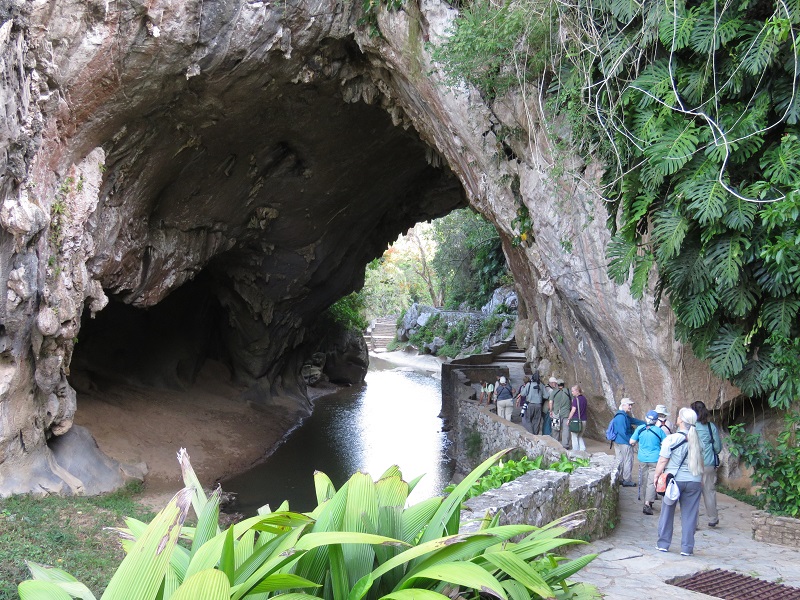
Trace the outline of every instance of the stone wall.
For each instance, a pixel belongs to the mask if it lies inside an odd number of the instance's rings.
[[[765,542],[784,545],[793,548],[800,549],[800,519],[773,515],[765,511],[753,511],[752,516],[753,539],[760,542]]]

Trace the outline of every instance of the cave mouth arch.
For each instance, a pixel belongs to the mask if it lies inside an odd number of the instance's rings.
[[[374,81],[374,72],[351,38],[323,41],[313,56],[294,55],[275,70],[240,61],[224,77],[202,74],[182,82],[179,92],[171,85],[162,86],[164,95],[125,105],[95,133],[105,135],[98,205],[89,228],[97,246],[87,265],[111,301],[91,318],[88,310],[83,314],[68,379],[77,392],[76,422],[94,433],[102,450],[123,462],[148,462],[152,479],[174,480],[174,452],[183,445],[218,462],[203,475],[216,478],[257,458],[311,409],[300,369],[318,347],[311,330],[320,314],[337,299],[362,286],[365,266],[414,223],[435,218],[467,204],[461,182]],[[252,436],[265,440],[255,456],[242,449]],[[150,451],[166,443],[160,458]]]

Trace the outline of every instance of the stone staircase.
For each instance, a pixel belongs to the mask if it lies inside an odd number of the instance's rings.
[[[510,342],[507,348],[502,352],[494,356],[494,362],[517,363],[523,363],[527,362],[525,350],[518,347],[515,338],[510,341]]]
[[[376,320],[371,332],[370,341],[370,350],[377,352],[381,352],[386,351],[388,344],[395,339],[397,327],[397,316],[388,316]]]

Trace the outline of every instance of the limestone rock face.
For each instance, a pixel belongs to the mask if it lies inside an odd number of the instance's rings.
[[[256,399],[283,391],[302,392],[308,327],[328,305],[363,283],[363,267],[412,224],[439,216],[467,202],[496,223],[517,283],[520,317],[516,331],[531,360],[548,359],[566,380],[580,382],[598,411],[626,394],[651,403],[702,397],[712,405],[733,395],[672,339],[670,313],[636,301],[605,277],[605,208],[591,190],[597,169],[580,166],[583,184],[547,176],[552,158],[539,114],[525,110],[518,97],[488,107],[474,92],[446,90],[425,46],[440,41],[456,13],[440,0],[410,1],[402,11],[378,13],[379,37],[358,24],[360,3],[335,1],[161,0],[112,3],[99,0],[0,0],[0,282],[5,283],[5,302],[0,303],[0,495],[40,487],[78,493],[76,480],[48,449],[53,437],[68,432],[80,402],[68,381],[72,363],[90,371],[157,385],[180,386],[190,383],[206,356],[221,360]],[[535,218],[534,245],[513,248],[511,222],[523,203]],[[516,141],[497,136],[509,127],[525,133]],[[516,195],[508,181],[520,182]],[[85,328],[94,316],[98,327]]]

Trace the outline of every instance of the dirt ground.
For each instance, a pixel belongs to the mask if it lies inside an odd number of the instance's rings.
[[[203,369],[193,389],[183,391],[147,388],[93,381],[78,392],[78,408],[75,421],[92,432],[101,450],[122,463],[145,463],[148,471],[145,480],[145,500],[159,506],[183,486],[176,454],[181,447],[185,447],[202,484],[210,488],[221,478],[244,471],[266,456],[288,431],[298,424],[303,415],[298,409],[298,399],[278,398],[268,407],[251,406],[237,398],[243,390],[230,383],[227,370],[221,364],[209,362]],[[313,398],[335,391],[338,387],[329,385],[310,389]]]

